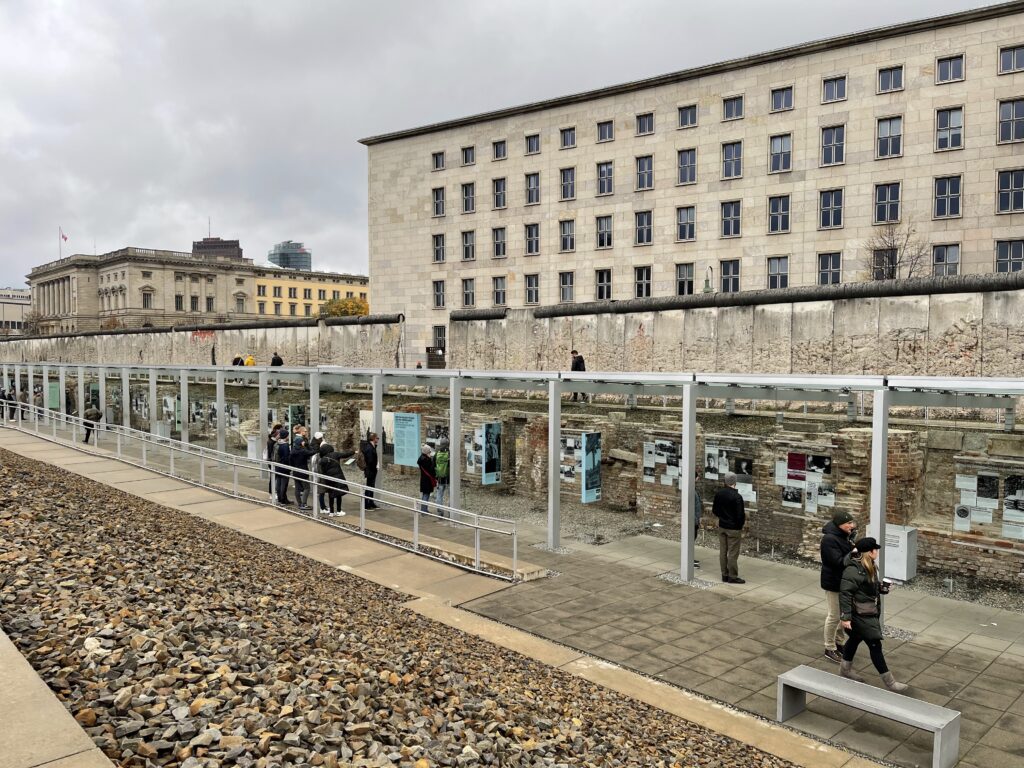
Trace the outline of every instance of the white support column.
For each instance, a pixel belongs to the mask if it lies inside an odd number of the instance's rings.
[[[46,364],[42,364],[42,399],[44,412],[43,417],[44,423],[49,423],[49,410],[51,406],[49,388],[49,366]]]
[[[82,417],[87,407],[85,400],[85,370],[83,366],[77,366],[77,379],[76,383],[77,395],[77,406],[78,416]]]
[[[130,370],[126,367],[122,367],[121,372],[122,406],[122,424],[126,429],[131,429],[131,409],[130,386]]]
[[[461,509],[461,470],[462,462],[461,453],[462,449],[461,426],[461,398],[462,380],[458,377],[450,377],[449,383],[449,504],[452,508]]]
[[[30,363],[26,365],[27,373],[27,394],[26,392],[27,404],[30,406],[34,404],[34,366]],[[34,422],[37,419],[36,415],[33,411],[29,411],[24,415]]]
[[[223,370],[217,370],[215,376],[215,384],[216,390],[215,401],[215,405],[217,417],[216,424],[216,450],[220,452],[225,452],[225,429],[226,425],[225,404],[225,375]]]
[[[308,384],[310,404],[309,407],[309,430],[311,438],[318,431],[320,431],[320,382],[318,370],[311,370],[308,374]]]
[[[681,503],[681,545],[680,578],[685,581],[692,581],[694,576],[694,521],[699,511],[695,509],[696,425],[696,398],[694,386],[688,385],[683,387],[682,410],[681,455],[679,468]]]
[[[870,519],[868,527],[868,535],[874,537],[881,547],[877,564],[880,578],[885,574],[885,546],[888,466],[887,458],[888,440],[888,427],[891,393],[889,389],[874,390],[873,398],[870,504]]]
[[[16,399],[20,402],[20,398],[22,390],[21,379],[21,366],[16,364],[14,366],[14,375],[15,379],[14,384]],[[20,411],[20,404],[18,408]]]
[[[58,395],[59,399],[58,408],[58,412],[65,415],[68,411],[67,406],[67,393],[66,366],[61,365],[58,369]]]
[[[2,366],[2,372],[3,378],[2,389],[9,389],[9,375],[8,364],[4,363]]]
[[[373,423],[372,431],[380,436],[382,432],[383,416],[383,408],[382,404],[384,389],[383,376],[378,374],[372,377],[372,395]],[[383,480],[382,476],[384,447],[384,441],[382,438],[379,443],[380,448],[378,452],[378,474],[375,488],[382,488]]]
[[[560,439],[561,397],[562,389],[560,380],[553,380],[549,382],[548,393],[548,510],[547,547],[553,550],[560,547],[560,493],[561,489],[560,468]]]
[[[190,406],[188,392],[189,377],[187,368],[181,368],[179,371],[181,410],[181,422],[180,439],[184,443],[189,443],[189,428]]]
[[[107,401],[106,396],[106,367],[100,367],[98,373],[99,378],[98,382],[99,390],[99,401],[97,406],[102,415],[101,420],[105,420],[106,416],[106,405]]]
[[[162,414],[162,409],[158,407],[157,370],[151,367],[148,372],[149,378],[149,428],[150,434],[157,435],[158,414]]]
[[[267,425],[268,419],[268,373],[265,371],[259,371],[258,376],[258,434],[265,445],[268,438],[269,432]]]

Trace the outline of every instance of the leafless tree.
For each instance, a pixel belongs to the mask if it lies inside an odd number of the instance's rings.
[[[908,221],[903,223],[893,223],[878,227],[872,237],[864,242],[862,264],[867,280],[888,280],[927,276],[929,269],[929,245],[919,237],[913,222]]]
[[[23,316],[23,334],[30,336],[39,335],[41,332],[41,321],[42,317],[38,312],[30,311]]]

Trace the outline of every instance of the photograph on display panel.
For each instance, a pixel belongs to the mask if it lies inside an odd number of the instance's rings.
[[[583,450],[583,457],[581,495],[582,503],[589,503],[601,500],[602,489],[601,460],[601,433],[586,433],[582,434]]]
[[[488,422],[483,427],[484,463],[482,481],[485,485],[495,484],[501,482],[501,444],[502,422]]]

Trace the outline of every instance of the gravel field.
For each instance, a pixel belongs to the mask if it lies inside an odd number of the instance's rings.
[[[629,699],[421,617],[402,606],[405,596],[293,553],[0,450],[0,593],[0,621],[4,630],[108,757],[122,766],[392,766],[706,766],[772,768],[788,763]]]

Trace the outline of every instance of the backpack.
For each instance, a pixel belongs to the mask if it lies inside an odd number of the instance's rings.
[[[446,451],[438,451],[434,457],[437,480],[447,480],[449,477],[449,453]]]
[[[365,472],[367,468],[365,453],[362,445],[360,445],[359,449],[356,453],[356,464],[359,469]]]

